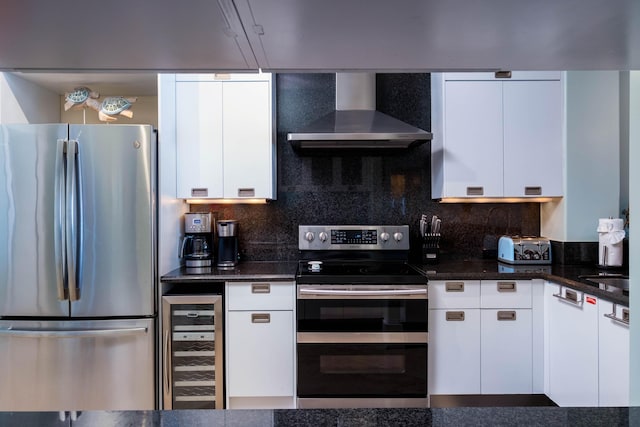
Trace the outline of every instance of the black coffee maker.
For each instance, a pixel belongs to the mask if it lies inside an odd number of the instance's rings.
[[[180,257],[184,259],[186,268],[196,268],[211,267],[213,263],[213,238],[212,213],[185,213],[184,221],[185,229],[185,237],[182,244]]]
[[[238,252],[237,221],[233,220],[220,220],[217,222],[218,242],[218,257],[217,268],[232,268],[237,265],[238,257]]]

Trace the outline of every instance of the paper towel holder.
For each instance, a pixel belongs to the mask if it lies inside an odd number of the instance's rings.
[[[625,236],[624,225],[624,220],[617,218],[599,218],[597,230],[599,236],[598,247],[598,262],[597,267],[600,269],[618,269],[622,268],[624,263],[623,258],[624,249],[623,242]]]

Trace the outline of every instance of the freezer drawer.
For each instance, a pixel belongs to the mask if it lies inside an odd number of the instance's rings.
[[[153,410],[155,401],[154,366],[155,362],[154,351],[155,335],[153,318],[133,320],[56,321],[0,321],[0,411],[113,410]]]

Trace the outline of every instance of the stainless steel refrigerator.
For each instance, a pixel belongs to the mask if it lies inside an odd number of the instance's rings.
[[[155,405],[156,245],[156,136],[151,126],[129,125],[78,125],[53,124],[49,125],[0,125],[0,411],[36,411],[153,409]]]

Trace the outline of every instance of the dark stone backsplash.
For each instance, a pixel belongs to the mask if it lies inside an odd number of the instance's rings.
[[[495,245],[500,234],[538,235],[540,231],[539,203],[511,204],[443,204],[431,200],[430,179],[430,146],[428,142],[403,152],[383,155],[371,152],[315,156],[298,155],[285,138],[288,132],[300,130],[306,124],[333,110],[335,105],[335,76],[331,74],[278,74],[276,78],[277,113],[277,199],[265,205],[191,205],[193,211],[211,210],[217,219],[234,219],[239,221],[239,243],[242,259],[256,261],[296,260],[298,256],[298,241],[297,228],[299,224],[408,224],[411,228],[411,254],[414,261],[420,258],[418,222],[422,213],[442,217],[442,253],[454,257],[482,257],[483,250]],[[377,74],[377,109],[425,130],[430,130],[430,74]]]

